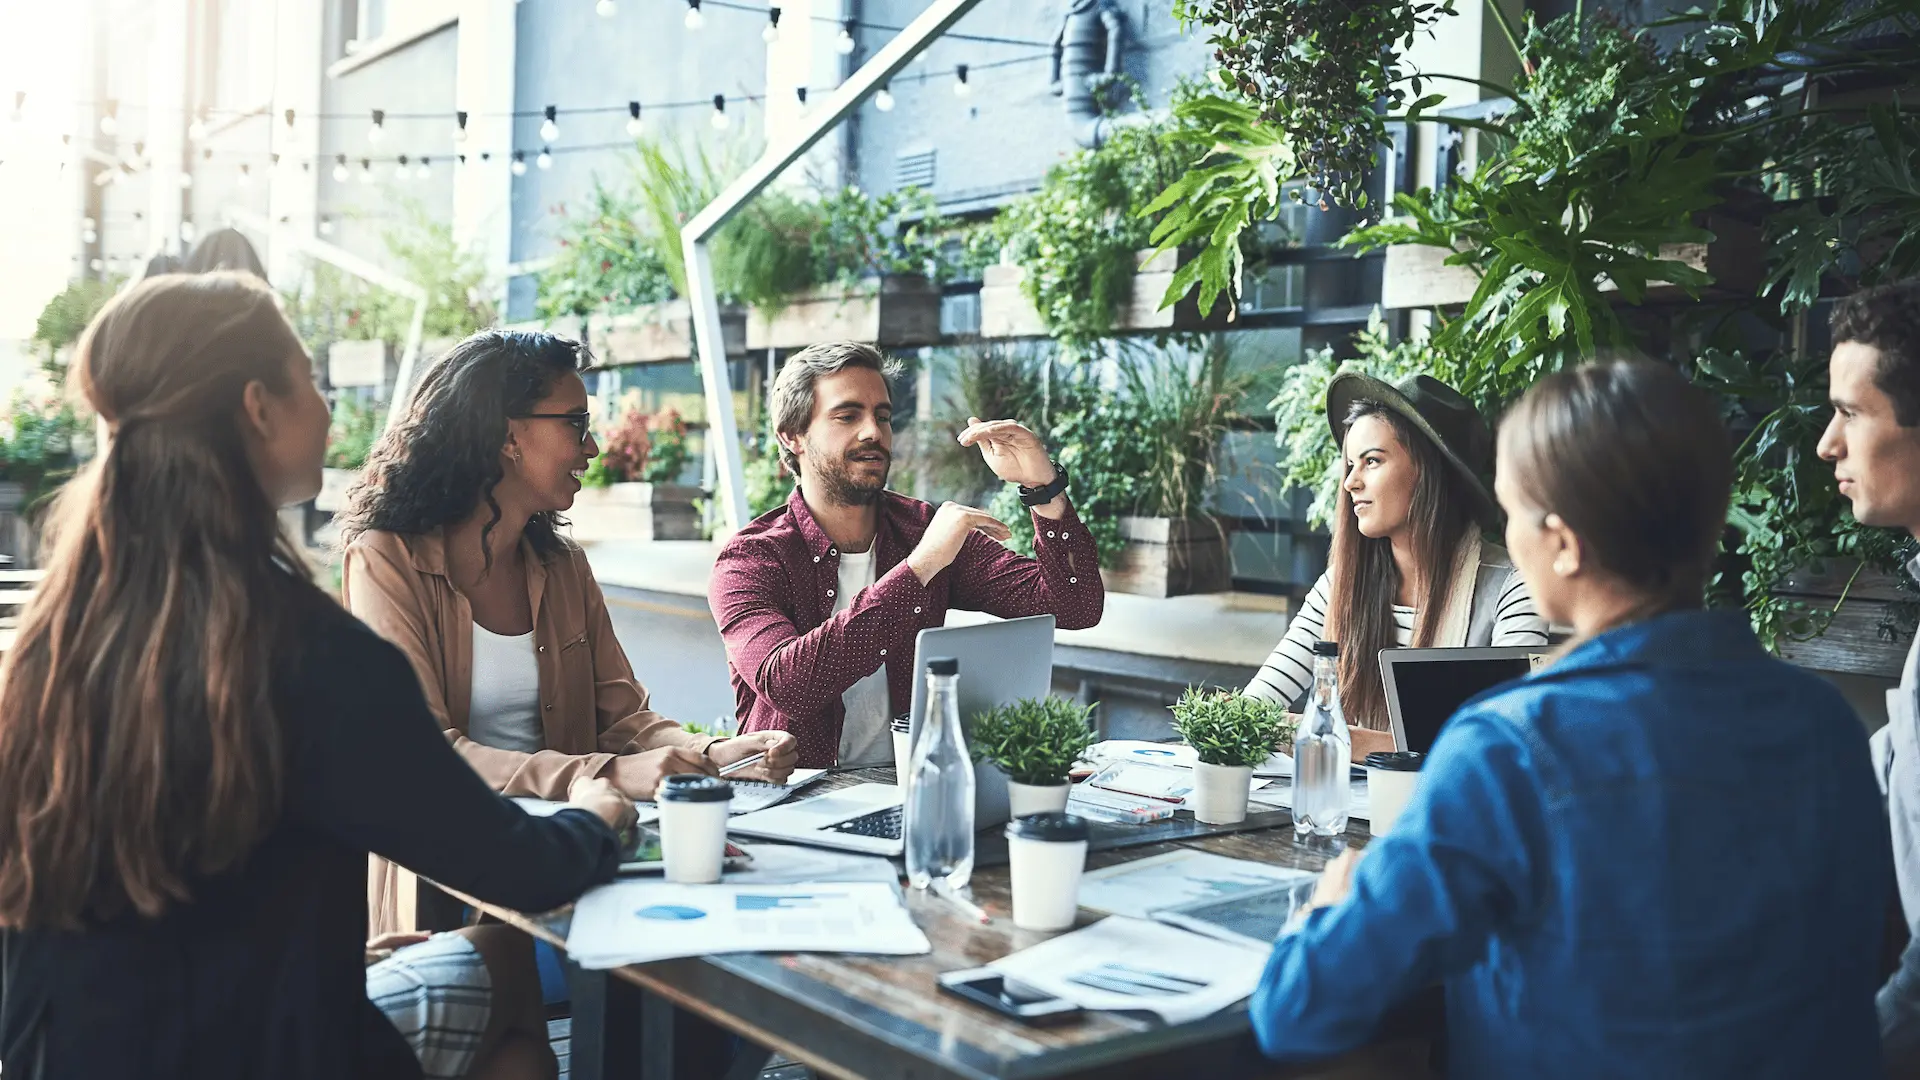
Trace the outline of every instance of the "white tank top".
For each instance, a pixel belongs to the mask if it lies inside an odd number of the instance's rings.
[[[512,637],[495,634],[476,623],[473,627],[471,700],[467,735],[476,742],[496,748],[531,753],[544,749],[544,733],[540,713],[540,687],[533,632]]]

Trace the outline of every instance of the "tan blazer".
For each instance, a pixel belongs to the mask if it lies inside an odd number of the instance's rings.
[[[529,602],[533,615],[545,748],[531,754],[481,745],[467,737],[472,680],[472,611],[469,601],[453,587],[447,568],[442,532],[412,536],[369,531],[347,548],[342,574],[342,597],[349,610],[409,657],[430,706],[453,746],[490,785],[506,795],[564,799],[574,778],[600,775],[616,755],[676,745],[703,752],[715,738],[691,733],[648,707],[648,699],[614,633],[605,600],[580,547],[563,539],[563,550],[543,564],[526,545]],[[369,901],[373,935],[412,926],[408,889],[390,864],[375,858],[369,875]]]

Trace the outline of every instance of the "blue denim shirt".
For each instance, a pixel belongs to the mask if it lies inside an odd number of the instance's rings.
[[[1681,612],[1617,629],[1585,642],[1547,670],[1469,701],[1442,731],[1415,795],[1392,831],[1369,845],[1346,903],[1316,912],[1277,944],[1250,1011],[1262,1048],[1275,1059],[1308,1059],[1348,1051],[1367,1041],[1388,1007],[1434,981],[1446,985],[1450,1076],[1484,1078],[1875,1077],[1881,1061],[1874,1004],[1881,925],[1890,875],[1889,842],[1862,726],[1837,691],[1818,678],[1767,656],[1739,613]]]

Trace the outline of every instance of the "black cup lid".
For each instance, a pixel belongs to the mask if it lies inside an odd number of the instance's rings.
[[[1412,772],[1421,770],[1424,760],[1424,754],[1413,751],[1387,752],[1370,752],[1365,759],[1366,767],[1383,771]]]
[[[662,802],[718,802],[731,800],[731,784],[723,779],[697,774],[677,774],[663,778],[655,799]]]
[[[1340,653],[1340,647],[1337,641],[1322,641],[1313,642],[1311,649],[1312,654],[1316,656],[1338,657]]]
[[[910,714],[901,714],[891,719],[890,726],[892,731],[897,732],[907,732],[910,730],[911,720]]]
[[[926,667],[928,673],[934,675],[958,675],[959,666],[957,658],[949,657],[936,657],[928,659]]]
[[[1016,818],[1009,822],[1005,830],[1006,837],[1053,842],[1069,842],[1087,840],[1090,834],[1087,819],[1061,812],[1046,812]]]

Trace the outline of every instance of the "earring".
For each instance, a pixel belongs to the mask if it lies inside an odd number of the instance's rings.
[[[1566,560],[1556,560],[1553,566],[1553,570],[1558,574],[1562,576],[1569,576],[1577,571],[1577,566]]]

